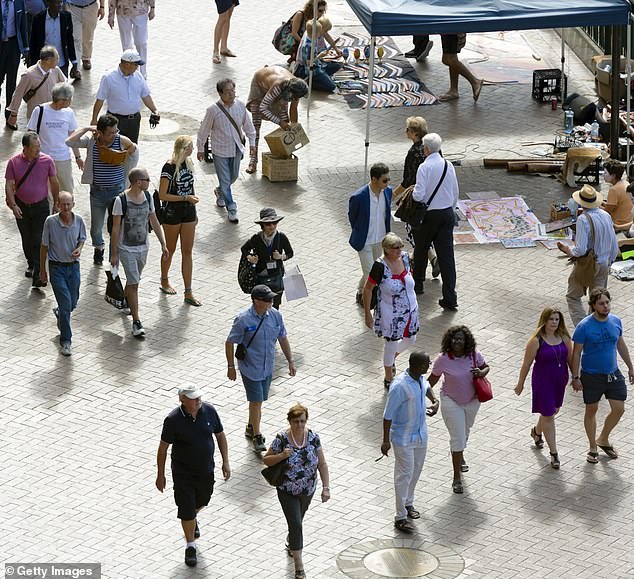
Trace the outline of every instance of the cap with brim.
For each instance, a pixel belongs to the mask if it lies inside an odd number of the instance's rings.
[[[267,285],[261,284],[255,286],[252,291],[251,294],[252,299],[255,299],[265,301],[272,301],[278,295],[270,289]]]
[[[138,65],[144,65],[145,62],[137,51],[133,49],[128,49],[123,52],[121,59],[122,62],[127,62],[132,63]]]
[[[600,207],[603,201],[603,197],[602,194],[589,185],[585,185],[579,190],[573,192],[572,197],[580,206],[587,208],[593,208]]]
[[[270,207],[266,207],[260,210],[260,219],[254,222],[260,224],[265,223],[276,223],[282,220],[285,217],[278,215],[275,209]]]
[[[184,396],[190,399],[196,399],[202,397],[202,390],[198,389],[194,387],[186,387],[184,388],[180,388],[178,391],[179,396]]]

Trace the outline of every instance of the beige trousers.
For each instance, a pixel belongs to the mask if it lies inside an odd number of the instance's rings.
[[[566,296],[570,316],[575,327],[582,319],[588,315],[588,308],[583,306],[581,301],[582,297],[586,294],[586,290],[591,290],[597,288],[607,288],[609,269],[609,265],[598,265],[596,274],[592,285],[589,289],[582,285],[576,280],[575,273],[576,266],[575,264],[568,280],[568,288]]]
[[[98,0],[91,5],[83,8],[75,6],[72,4],[67,4],[67,9],[70,13],[72,18],[74,43],[78,62],[82,61],[91,60],[93,51],[93,45],[94,33],[98,20],[98,13],[100,1]]]

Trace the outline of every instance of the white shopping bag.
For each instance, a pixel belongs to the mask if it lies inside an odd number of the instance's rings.
[[[304,277],[297,265],[295,265],[288,269],[287,269],[283,278],[283,285],[287,301],[291,301],[304,298],[308,296],[308,293]]]

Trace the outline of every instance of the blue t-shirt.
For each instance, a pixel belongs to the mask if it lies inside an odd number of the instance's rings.
[[[596,319],[594,315],[589,315],[578,324],[572,338],[575,343],[583,344],[583,348],[581,360],[581,370],[590,374],[610,374],[618,370],[617,355],[617,343],[622,333],[622,321],[617,317],[609,313],[607,320],[603,322]]]

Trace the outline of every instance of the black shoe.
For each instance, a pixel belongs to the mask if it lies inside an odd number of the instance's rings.
[[[415,48],[405,53],[404,56],[406,58],[417,58],[417,57],[419,53],[417,49]]]
[[[253,441],[253,446],[256,452],[263,452],[267,450],[265,443],[265,438],[260,434],[254,436]]]
[[[94,264],[98,265],[102,265],[103,263],[105,249],[96,248],[94,249],[93,260]]]
[[[47,284],[46,282],[42,282],[38,276],[37,280],[36,278],[33,279],[32,286],[34,288],[42,288],[47,286]]]
[[[433,41],[430,40],[427,44],[423,51],[419,53],[416,57],[416,62],[421,62],[425,60],[428,56],[433,46]]]
[[[32,278],[33,276],[33,267],[34,266],[28,265],[26,270],[24,274],[26,278]]]
[[[438,278],[441,272],[440,267],[437,256],[431,260],[432,270],[432,277],[434,278]]]
[[[438,303],[443,309],[448,310],[455,311],[459,308],[457,304],[449,304],[442,299],[440,299]]]
[[[363,294],[361,293],[356,293],[355,300],[356,304],[362,307],[363,307]]]
[[[11,124],[8,120],[5,122],[5,126],[9,129],[13,131],[17,131],[19,126]]]
[[[194,534],[194,538],[198,539],[199,537],[200,539],[200,531],[197,520],[196,518],[196,524]]]
[[[197,565],[197,555],[195,547],[187,547],[185,553],[185,564],[188,566],[193,567]]]
[[[415,281],[415,285],[414,290],[416,294],[420,295],[424,294],[424,286],[423,282],[419,281]]]

